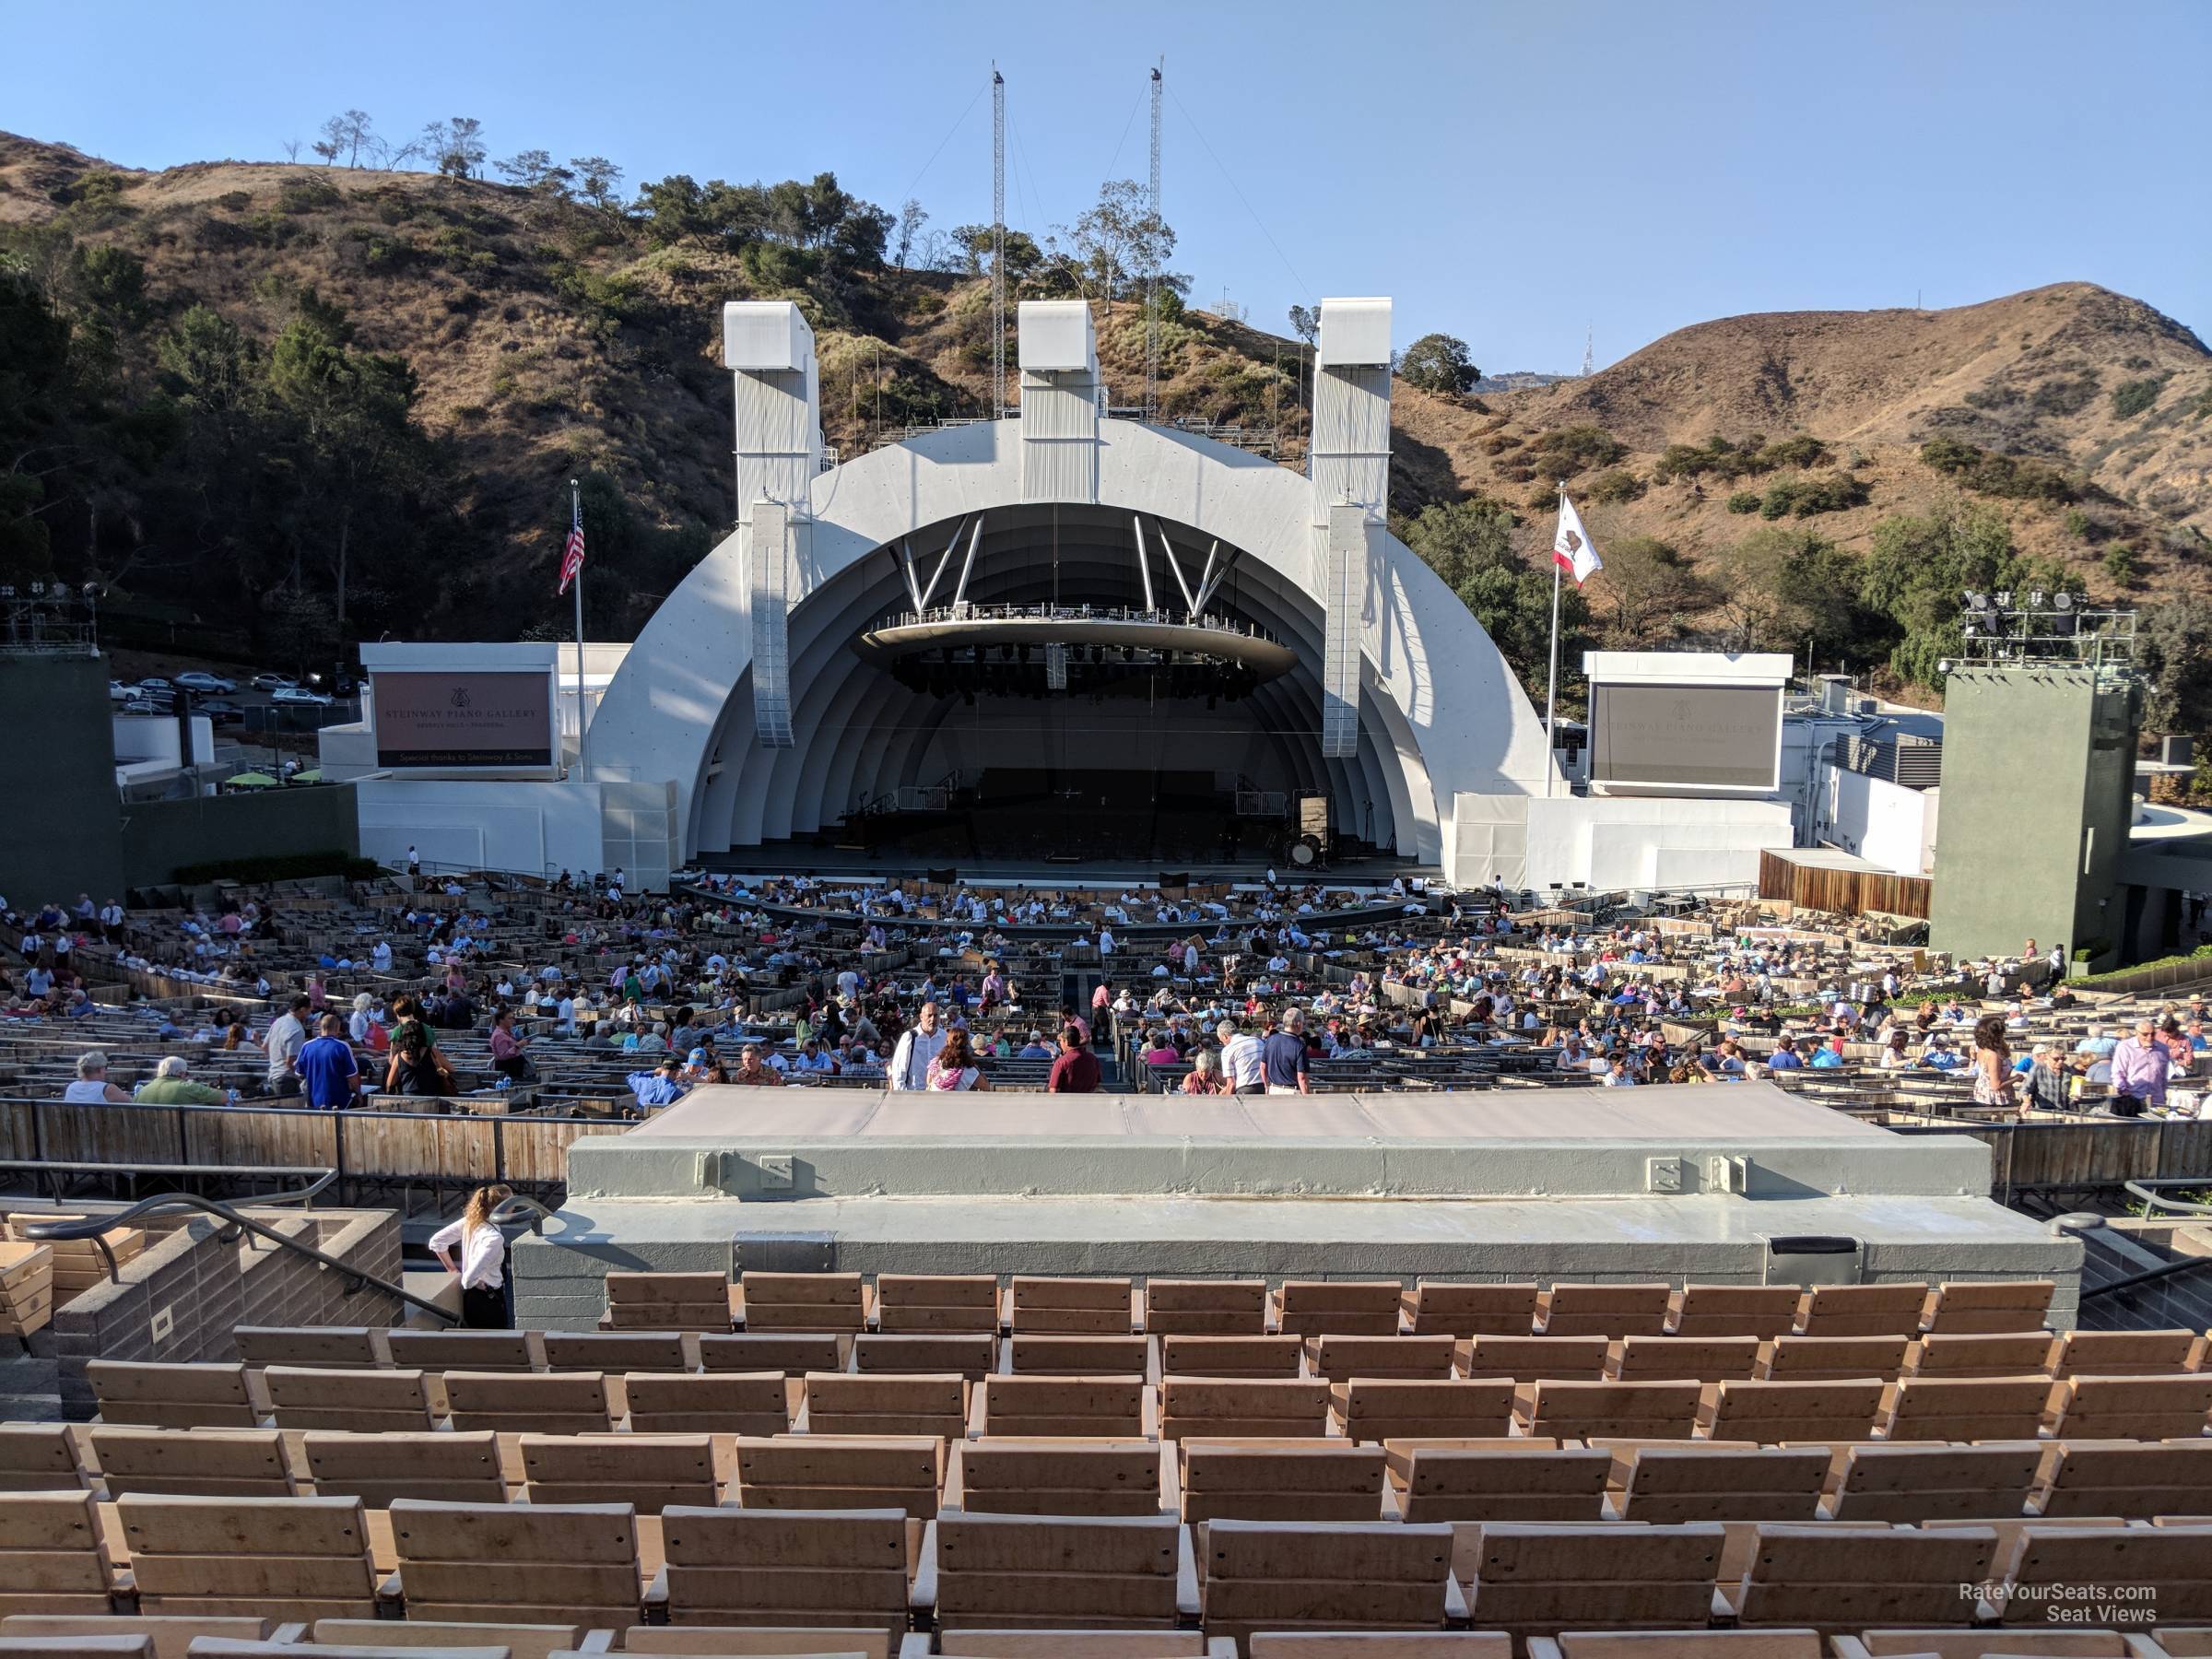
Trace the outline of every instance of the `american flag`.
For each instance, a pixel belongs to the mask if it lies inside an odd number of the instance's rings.
[[[565,544],[560,566],[559,593],[564,595],[580,573],[584,560],[585,544],[584,533],[581,519],[580,500],[572,503],[572,524]]]

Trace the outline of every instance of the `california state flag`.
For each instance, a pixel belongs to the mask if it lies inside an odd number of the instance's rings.
[[[1575,509],[1562,492],[1553,548],[1555,563],[1573,579],[1580,588],[1593,573],[1602,569],[1602,563]]]

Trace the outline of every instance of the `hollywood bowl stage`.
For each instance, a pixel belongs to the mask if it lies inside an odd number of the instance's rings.
[[[1813,1235],[1856,1241],[1852,1275],[1865,1279],[2054,1278],[2053,1325],[2073,1324],[2081,1245],[1990,1200],[1990,1148],[1968,1135],[1899,1135],[1757,1082],[1649,1088],[1222,1097],[918,1093],[708,1086],[624,1134],[582,1138],[569,1149],[569,1200],[537,1236],[518,1238],[512,1253],[521,1324],[589,1330],[605,1305],[609,1269],[1123,1275],[1759,1284],[1768,1277],[1771,1240]]]

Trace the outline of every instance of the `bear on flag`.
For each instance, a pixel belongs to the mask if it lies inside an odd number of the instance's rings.
[[[1590,575],[1602,569],[1602,563],[1574,507],[1563,492],[1560,497],[1559,512],[1553,547],[1555,563],[1576,582],[1578,588],[1585,583]]]

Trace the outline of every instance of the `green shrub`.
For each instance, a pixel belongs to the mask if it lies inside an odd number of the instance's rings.
[[[1731,513],[1747,514],[1761,511],[1761,498],[1758,492],[1746,490],[1733,493],[1728,499],[1726,505]]]
[[[1796,504],[1799,486],[1796,480],[1778,480],[1768,488],[1759,508],[1759,514],[1763,519],[1777,520],[1789,515]]]
[[[1786,466],[1806,469],[1818,465],[1827,458],[1827,447],[1821,441],[1808,435],[1801,435],[1763,447],[1756,458],[1762,469],[1772,470]]]
[[[336,206],[344,201],[343,194],[334,185],[320,177],[307,177],[288,181],[280,188],[276,200],[276,210],[287,215],[300,215]]]
[[[1565,480],[1593,467],[1609,467],[1625,456],[1626,448],[1597,426],[1583,424],[1547,431],[1530,443],[1525,453],[1536,472],[1554,480]]]
[[[2092,372],[2086,372],[2078,376],[2053,378],[2039,384],[2032,394],[2032,406],[2040,414],[2075,415],[2086,408],[2094,398],[2099,388],[2098,377]]]
[[[2140,571],[2140,563],[2136,548],[2129,543],[2116,543],[2107,549],[2102,561],[2104,571],[2111,579],[2123,586],[2134,586]]]
[[[2067,510],[2064,522],[2066,533],[2074,538],[2087,540],[2089,535],[2090,524],[2088,515],[2076,506]]]
[[[1957,478],[1961,485],[1981,494],[2059,504],[2074,501],[2078,493],[2073,482],[2044,462],[1995,453],[1956,439],[1941,436],[1922,445],[1922,463]]]
[[[2156,376],[2126,382],[2114,389],[2111,398],[2113,414],[2119,418],[2129,418],[2145,412],[2155,405],[2165,382],[2165,376]]]
[[[226,211],[236,213],[245,211],[252,205],[252,198],[249,193],[242,191],[232,191],[222,194],[216,198],[215,206]]]
[[[1619,504],[1635,500],[1644,493],[1645,486],[1634,474],[1626,469],[1617,468],[1601,474],[1591,480],[1586,489],[1587,499],[1604,504]]]

